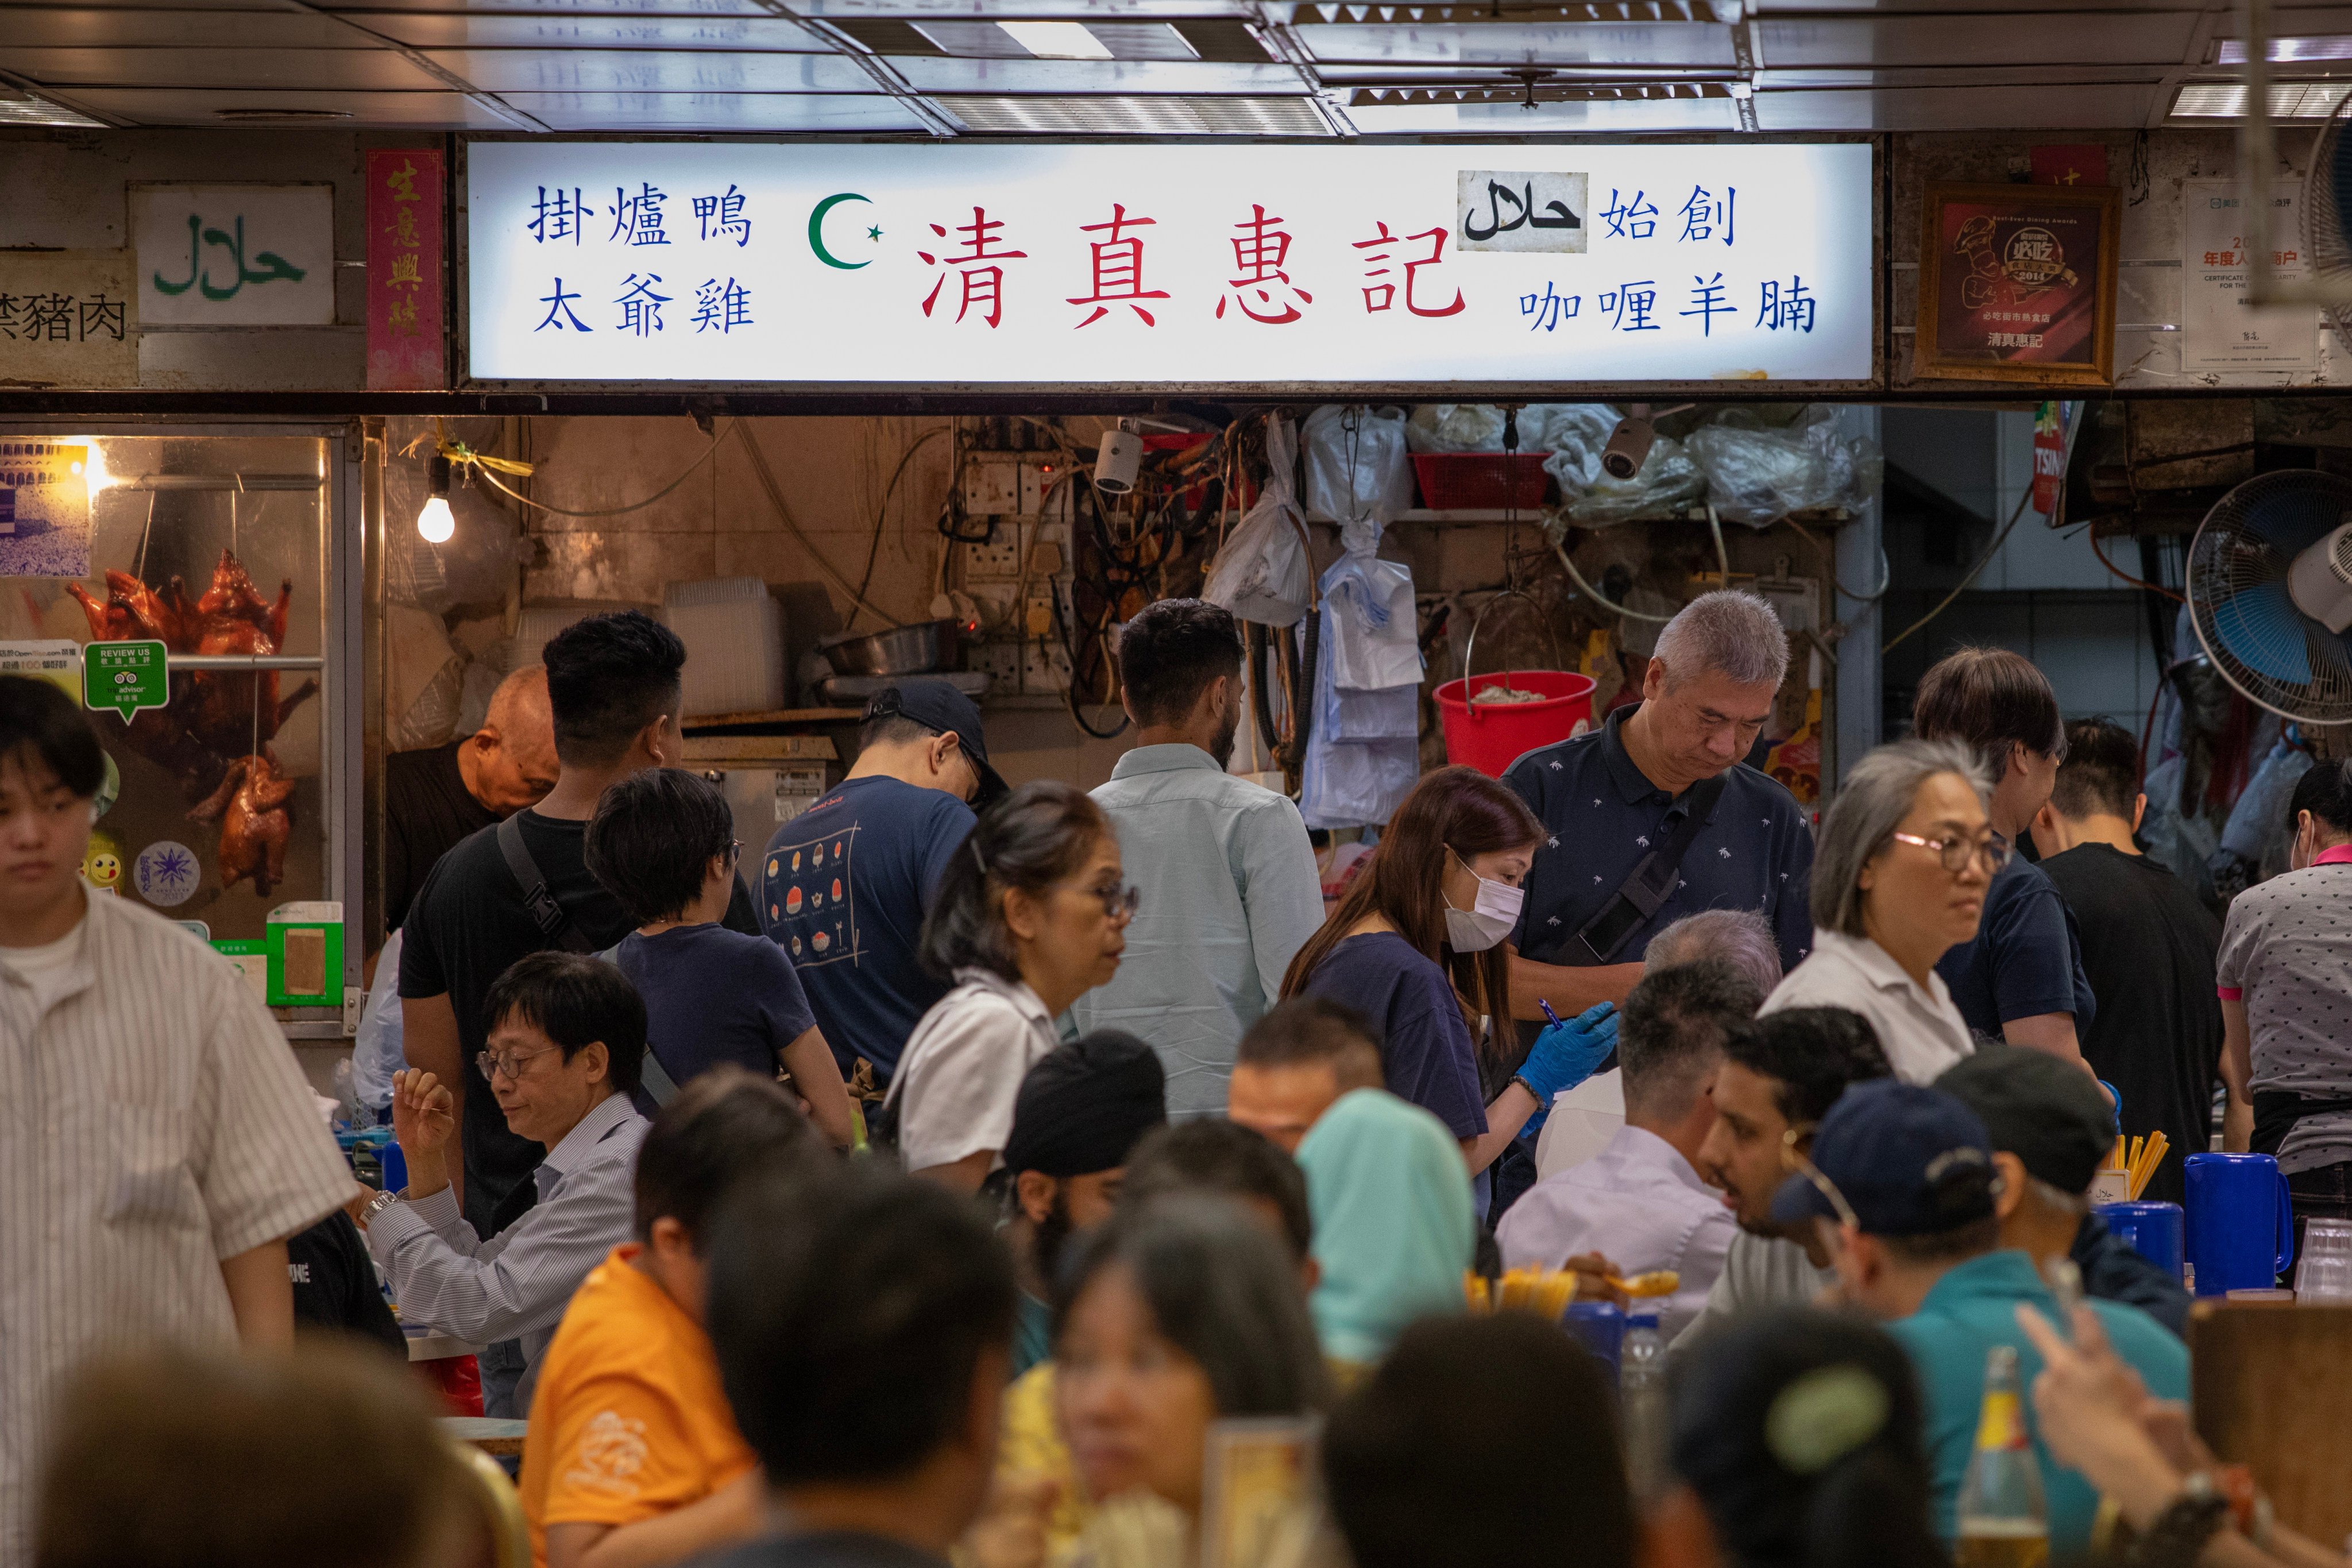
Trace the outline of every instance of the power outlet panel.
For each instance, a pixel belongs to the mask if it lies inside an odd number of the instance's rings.
[[[1024,661],[1024,646],[1010,642],[989,642],[971,646],[967,651],[968,667],[991,677],[991,694],[1009,693],[1020,689]]]
[[[1070,667],[1067,655],[1057,641],[1023,644],[1022,689],[1025,692],[1043,694],[1066,692],[1070,682]]]
[[[1023,500],[1024,479],[1033,471],[1024,466],[1016,454],[982,452],[966,455],[961,470],[962,504],[966,512],[980,516],[1019,515],[1024,510]]]
[[[999,521],[993,540],[986,543],[966,543],[961,545],[963,571],[966,582],[1017,579],[1021,571],[1024,530],[1009,519]]]
[[[977,609],[983,637],[1018,640],[1024,634],[1024,605],[1015,597],[1015,584],[1009,580],[971,584],[967,591]]]

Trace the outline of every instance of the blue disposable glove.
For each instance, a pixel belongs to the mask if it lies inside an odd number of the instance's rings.
[[[1549,1026],[1539,1034],[1517,1076],[1547,1110],[1558,1094],[1587,1080],[1614,1048],[1620,1025],[1614,1003],[1602,1002],[1573,1019]]]

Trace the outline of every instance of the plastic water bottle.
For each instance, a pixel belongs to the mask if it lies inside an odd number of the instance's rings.
[[[1628,1317],[1621,1354],[1620,1384],[1622,1427],[1629,1482],[1635,1499],[1647,1504],[1665,1490],[1670,1423],[1665,1379],[1665,1352],[1655,1313],[1638,1313]]]
[[[367,1124],[361,1107],[353,1066],[348,1057],[335,1063],[333,1080],[337,1107],[335,1114],[337,1125],[343,1129],[355,1131]]]

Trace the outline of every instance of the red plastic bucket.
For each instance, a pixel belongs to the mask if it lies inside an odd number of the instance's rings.
[[[1486,673],[1441,684],[1432,694],[1441,714],[1448,759],[1497,778],[1519,756],[1531,750],[1568,739],[1580,719],[1590,724],[1595,680],[1580,673],[1538,669]],[[1544,700],[1531,702],[1466,701],[1465,689],[1473,679],[1479,696],[1507,682],[1512,688],[1544,692]]]

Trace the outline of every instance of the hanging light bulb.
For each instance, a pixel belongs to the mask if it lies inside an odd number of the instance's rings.
[[[447,542],[454,535],[455,521],[447,498],[451,481],[451,465],[448,458],[436,453],[430,460],[430,495],[416,519],[417,532],[425,542],[437,544]]]

